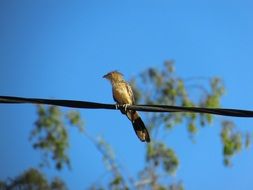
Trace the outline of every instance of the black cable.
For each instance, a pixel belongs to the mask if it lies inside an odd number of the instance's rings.
[[[52,105],[68,107],[75,108],[81,108],[100,109],[116,109],[115,104],[107,104],[91,102],[84,101],[68,100],[47,99],[31,98],[15,97],[11,96],[0,96],[0,103],[24,103],[43,104]]]
[[[241,117],[253,117],[253,111],[247,110],[234,109],[214,108],[189,107],[174,106],[160,105],[129,105],[126,109],[132,110],[150,112],[189,112],[200,113],[220,115],[226,116]],[[68,100],[46,99],[32,98],[28,98],[8,96],[0,96],[0,103],[24,103],[43,104],[61,106],[75,108],[98,109],[124,109],[124,106],[121,105],[117,108],[115,104],[108,104],[92,102],[84,101]]]

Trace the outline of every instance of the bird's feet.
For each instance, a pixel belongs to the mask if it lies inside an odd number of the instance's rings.
[[[125,112],[126,112],[128,107],[130,104],[123,104],[122,107],[123,107]]]
[[[127,109],[130,104],[120,104],[116,103],[115,106],[116,109],[120,109],[122,113],[126,113],[127,111]]]
[[[115,106],[116,109],[119,109],[120,108],[120,104],[116,103]]]

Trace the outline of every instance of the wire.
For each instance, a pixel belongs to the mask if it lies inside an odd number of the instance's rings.
[[[238,117],[253,117],[253,111],[249,110],[234,109],[214,108],[191,107],[174,106],[162,105],[127,105],[127,109],[132,110],[148,112],[191,112],[196,113],[211,114],[227,116]],[[97,109],[118,109],[122,110],[125,109],[125,105],[108,104],[93,102],[84,101],[68,100],[51,99],[29,98],[20,97],[6,96],[0,96],[0,103],[5,103],[3,104],[10,103],[10,104],[21,103],[44,104],[51,105],[69,107],[74,108]]]

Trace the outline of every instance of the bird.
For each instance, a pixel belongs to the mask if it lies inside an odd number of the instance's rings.
[[[112,90],[113,98],[116,103],[117,108],[119,105],[125,108],[120,110],[122,114],[125,114],[132,124],[135,132],[139,139],[143,142],[150,142],[150,138],[149,133],[145,125],[137,111],[133,110],[127,110],[127,106],[130,105],[134,105],[135,103],[134,95],[131,87],[129,83],[124,80],[123,75],[123,74],[117,71],[112,71],[103,76],[103,78],[104,78],[110,81],[110,82],[112,86]]]

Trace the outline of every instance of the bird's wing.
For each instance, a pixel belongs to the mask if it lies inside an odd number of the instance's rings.
[[[126,85],[127,92],[132,101],[132,104],[135,104],[135,100],[133,92],[131,87],[126,81],[125,83],[125,87]]]

